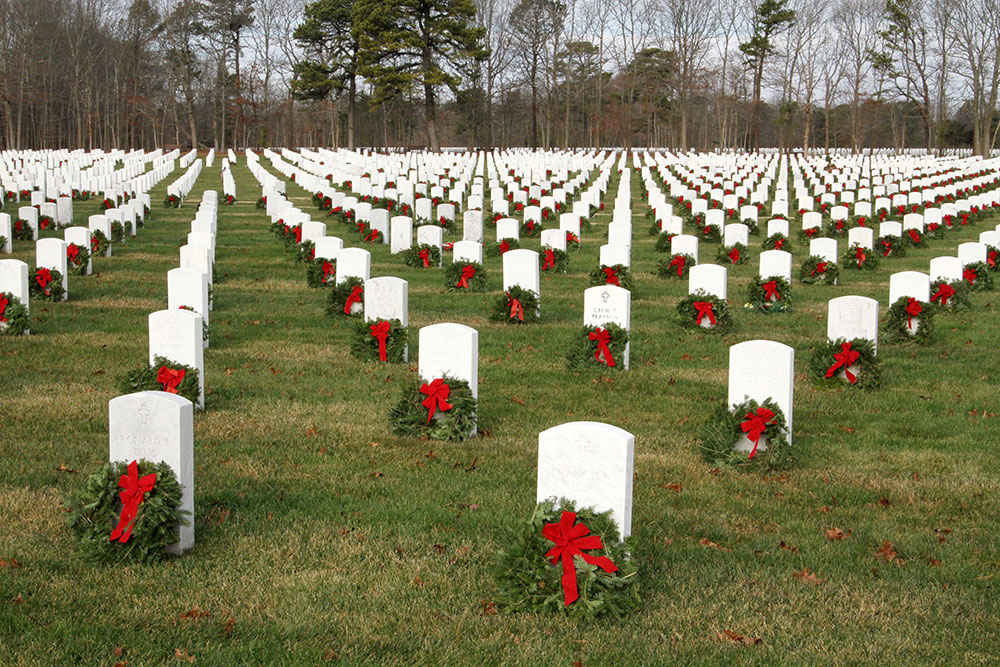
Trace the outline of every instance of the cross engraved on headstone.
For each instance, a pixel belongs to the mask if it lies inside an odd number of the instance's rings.
[[[137,411],[142,424],[147,424],[150,414],[151,414],[146,404],[141,404]]]
[[[610,295],[607,291],[603,291],[605,292],[602,292],[601,297],[605,304],[606,303],[607,303],[610,297]]]

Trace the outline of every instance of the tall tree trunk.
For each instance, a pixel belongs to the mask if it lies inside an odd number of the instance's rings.
[[[349,150],[354,150],[356,145],[355,140],[355,119],[356,97],[356,77],[351,74],[350,78],[348,94],[347,134],[347,141]]]

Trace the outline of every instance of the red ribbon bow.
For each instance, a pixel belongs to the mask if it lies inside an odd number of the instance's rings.
[[[545,259],[541,270],[547,270],[554,267],[554,250],[550,248],[546,248],[544,253],[545,255]]]
[[[514,298],[508,293],[506,295],[509,300],[510,310],[509,318],[512,319],[516,318],[523,322],[524,320],[524,313],[523,306],[520,301]]]
[[[620,286],[619,280],[617,276],[617,268],[613,267],[606,267],[602,269],[606,276],[606,284],[612,284],[616,286]]]
[[[908,234],[914,243],[918,244],[921,242],[921,238],[918,232],[913,229],[908,230]]]
[[[36,276],[36,281],[46,294],[50,294],[50,292],[46,285],[52,282],[52,277],[50,269],[44,267],[37,269]]]
[[[765,299],[770,300],[774,297],[774,300],[780,300],[780,295],[777,290],[777,285],[775,279],[770,281],[766,282],[761,286],[766,290]]]
[[[846,342],[841,344],[841,352],[834,354],[835,363],[826,371],[825,377],[832,378],[836,370],[841,367],[844,367],[846,377],[851,384],[856,383],[856,376],[848,370],[848,367],[854,364],[860,357],[860,353],[851,349],[851,342]]]
[[[760,437],[766,429],[768,424],[772,422],[775,416],[774,412],[764,407],[759,407],[755,413],[749,411],[746,415],[745,420],[741,425],[742,430],[753,443],[754,446],[749,456],[750,460],[755,456],[758,446]]]
[[[734,248],[729,251],[728,256],[732,263],[735,264],[739,262],[740,258],[739,248]]]
[[[99,239],[95,236],[91,237],[91,242],[92,252],[96,252],[98,250],[100,243]]]
[[[110,542],[117,540],[121,543],[127,543],[131,535],[138,509],[145,495],[153,490],[156,479],[156,473],[151,473],[139,479],[137,462],[135,460],[127,465],[127,474],[121,475],[118,486],[124,490],[118,494],[123,505],[118,522],[110,536]]]
[[[683,275],[683,270],[686,263],[686,258],[682,255],[674,255],[668,267],[668,268],[676,266],[677,268],[677,275],[682,278]]]
[[[372,243],[377,242],[380,231],[372,229],[369,233],[364,240]],[[429,266],[429,264],[425,264],[425,266]]]
[[[696,310],[695,320],[697,324],[701,324],[703,319],[707,316],[709,319],[710,324],[715,325],[717,322],[714,312],[712,302],[704,301],[697,301],[693,304]]]
[[[935,293],[931,298],[931,303],[939,299],[942,301],[940,305],[945,306],[950,298],[955,295],[956,290],[947,283],[941,283]]]
[[[428,268],[430,266],[429,255],[429,250],[426,248],[419,250],[418,256],[422,260],[424,268]]]
[[[579,598],[574,557],[579,555],[585,562],[599,567],[609,573],[617,572],[618,568],[607,556],[592,556],[583,552],[582,549],[603,549],[603,544],[599,535],[589,535],[589,529],[583,524],[574,525],[577,516],[574,512],[563,511],[559,523],[546,524],[543,528],[543,536],[556,545],[546,553],[546,558],[551,558],[552,565],[562,562],[563,572],[561,579],[564,596],[564,603],[567,607]]]
[[[507,252],[510,248],[509,244],[507,240],[503,240],[500,244],[499,249],[501,254],[503,254]]]
[[[429,410],[427,422],[429,424],[436,410],[446,411],[451,409],[453,406],[447,402],[450,392],[450,386],[444,383],[442,378],[438,378],[433,380],[430,384],[423,384],[419,391],[428,396],[420,403]]]
[[[5,317],[5,313],[6,309],[10,302],[3,294],[0,294],[0,322],[6,322],[7,318]]]
[[[970,286],[974,285],[977,277],[976,271],[968,268],[963,270],[963,278],[968,282]]]
[[[881,243],[884,249],[883,255],[888,257],[892,249],[892,242],[890,241],[882,240]]]
[[[351,294],[347,298],[345,304],[344,313],[350,316],[352,304],[361,302],[363,293],[363,288],[359,284],[353,287]]]
[[[596,360],[605,364],[609,367],[615,367],[615,362],[611,353],[607,345],[610,341],[610,332],[604,328],[598,327],[588,334],[588,340],[597,342],[597,348],[594,355]],[[603,362],[601,358],[603,355]]]
[[[67,247],[67,259],[71,262],[76,264],[79,256],[79,249],[77,245],[71,242]]]
[[[856,256],[859,269],[867,258],[864,252],[864,248],[859,245],[856,249]]]
[[[811,227],[813,228],[808,228],[804,230],[805,235],[809,238],[810,238],[816,234],[819,230],[819,228]]]
[[[783,246],[785,242],[785,238],[778,238],[777,240],[776,238],[774,245],[774,249],[780,250]]]
[[[300,244],[302,241],[302,229],[301,225],[297,225],[294,229],[296,244]]]
[[[475,266],[470,264],[463,267],[461,277],[456,286],[460,288],[469,288],[468,280],[474,277],[476,270]]]
[[[330,275],[335,274],[335,268],[333,264],[327,260],[322,263],[323,281],[326,282]]]
[[[914,298],[910,296],[905,311],[908,317],[908,328],[912,328],[912,317],[919,315],[922,311],[922,305]]]
[[[814,276],[818,273],[822,274],[826,273],[828,264],[827,262],[818,262],[815,268],[811,271],[811,275]]]
[[[161,366],[158,371],[157,382],[163,385],[163,392],[178,394],[178,387],[183,380],[186,374],[186,369],[175,370],[165,366]]]
[[[386,345],[386,341],[390,331],[390,323],[386,320],[382,320],[370,326],[371,336],[376,338],[378,342],[379,356],[379,360],[383,362],[387,362]]]
[[[987,255],[987,263],[990,268],[995,268],[996,261],[1000,255],[997,251],[990,251]]]

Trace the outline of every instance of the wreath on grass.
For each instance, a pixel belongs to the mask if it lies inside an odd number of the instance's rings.
[[[152,463],[142,459],[128,464],[123,461],[107,463],[87,478],[82,488],[72,491],[65,503],[70,512],[67,525],[75,536],[80,553],[85,559],[115,564],[126,562],[155,562],[167,558],[166,547],[179,541],[179,526],[189,525],[189,512],[181,509],[183,490],[167,462]],[[121,525],[126,516],[120,500],[130,486],[144,492],[135,510],[134,520],[126,526]],[[121,537],[110,539],[117,533],[121,533]]]
[[[403,251],[402,255],[404,262],[407,266],[418,268],[439,268],[441,261],[441,250],[437,245],[421,244],[420,245],[412,246]]]
[[[105,256],[110,246],[110,241],[104,233],[100,230],[91,230],[91,246],[90,253],[92,257],[97,256]]]
[[[63,300],[64,291],[62,280],[62,274],[57,270],[44,267],[38,267],[34,271],[29,279],[29,292],[32,299],[46,300],[55,302]]]
[[[266,209],[267,200],[266,196],[261,196],[256,202],[256,209],[261,210]]]
[[[570,370],[599,369],[612,368],[616,370],[624,370],[624,352],[629,340],[629,332],[615,323],[608,322],[600,326],[585,326],[578,330],[567,353],[567,365]]]
[[[308,263],[306,267],[306,280],[308,287],[315,288],[327,287],[334,283],[336,275],[336,259],[319,258],[318,260]]]
[[[12,235],[14,240],[24,240],[29,241],[34,240],[34,231],[28,221],[19,217],[14,223],[12,230]]]
[[[839,265],[820,256],[816,255],[811,255],[800,264],[799,279],[803,284],[823,284],[832,285],[836,284],[839,274]]]
[[[490,244],[485,247],[487,257],[498,257],[510,250],[518,249],[521,247],[518,239],[512,238],[505,238],[496,243]]]
[[[905,247],[900,237],[893,235],[886,235],[880,237],[876,240],[875,247],[879,249],[879,252],[882,257],[904,257],[906,253]]]
[[[904,230],[903,243],[912,247],[917,247],[925,245],[925,237],[916,229]]]
[[[688,295],[678,303],[676,308],[679,324],[684,328],[701,330],[713,333],[726,333],[732,328],[732,320],[726,301],[698,289],[696,293]],[[702,322],[706,322],[712,326],[706,327],[702,326]]]
[[[603,264],[589,273],[589,284],[592,286],[610,284],[622,287],[632,292],[634,288],[634,283],[630,268],[620,264],[609,266]]]
[[[736,243],[731,246],[724,246],[719,249],[716,254],[716,261],[721,264],[741,265],[747,263],[750,257],[750,254],[747,246],[741,243]]]
[[[520,227],[520,236],[528,238],[534,238],[539,236],[543,228],[543,223],[539,220],[528,219],[528,220],[523,221]]]
[[[739,221],[748,227],[748,234],[753,235],[758,235],[760,231],[759,224],[757,218],[747,218]]]
[[[810,371],[819,382],[839,386],[846,382],[852,387],[869,390],[877,388],[880,384],[880,371],[879,362],[873,341],[865,338],[856,338],[849,341],[843,338],[839,338],[834,341],[828,341],[824,346],[811,348]]]
[[[807,241],[822,235],[822,226],[818,226],[814,227],[800,229],[797,233],[799,238]]]
[[[783,412],[772,399],[768,398],[761,403],[750,399],[730,409],[726,404],[719,405],[710,418],[701,428],[700,439],[700,451],[704,461],[717,465],[723,465],[745,470],[757,468],[766,471],[787,468],[795,461],[787,437],[788,427]],[[735,445],[745,434],[753,443],[755,435],[758,441],[764,439],[765,450],[755,446],[749,454],[735,449]]]
[[[722,238],[721,231],[719,227],[715,225],[700,225],[697,229],[697,235],[699,239],[706,242],[717,243],[721,242]]]
[[[440,216],[437,221],[431,220],[418,219],[416,223],[417,227],[430,225],[441,228],[444,234],[450,235],[456,232],[456,225],[455,221],[444,216]]]
[[[513,284],[509,289],[502,293],[494,303],[490,315],[491,321],[512,324],[526,324],[535,323],[540,320],[538,296],[532,291]]]
[[[328,212],[328,217],[332,217],[334,222],[342,224],[346,224],[350,223],[352,218],[351,211],[345,211],[340,207],[335,207]]]
[[[39,229],[41,231],[51,229],[49,228],[55,229],[56,227],[55,220],[51,216],[45,215],[40,215],[38,219]]]
[[[165,198],[164,203],[164,207],[174,208],[178,208],[182,204],[180,199],[177,195],[171,194]],[[109,200],[105,200],[105,204],[106,202]]]
[[[751,308],[763,313],[785,312],[791,309],[792,303],[791,287],[788,281],[778,276],[770,276],[766,278],[756,275],[749,285],[747,296],[747,307]]]
[[[85,275],[90,258],[90,250],[84,246],[73,243],[67,244],[67,268],[77,275]],[[0,241],[0,246],[2,246],[2,241]]]
[[[539,503],[528,520],[507,540],[508,548],[501,553],[492,574],[498,586],[498,605],[507,612],[548,612],[574,617],[594,618],[605,614],[621,620],[640,605],[636,560],[632,558],[632,539],[621,540],[611,510],[599,513],[593,508],[576,509],[571,500],[550,498]],[[568,544],[560,549],[559,542]]]
[[[332,317],[343,316],[360,316],[363,312],[363,303],[364,283],[362,279],[355,276],[348,277],[342,282],[330,285],[326,314]]]
[[[648,231],[648,236],[656,236],[662,233],[662,221],[655,219],[655,211],[650,208],[646,215],[647,219],[653,218]]]
[[[788,238],[784,234],[776,233],[767,237],[762,243],[762,247],[767,250],[782,250],[790,252],[792,249],[792,245]]]
[[[842,263],[846,268],[855,270],[870,271],[875,270],[879,264],[879,255],[872,250],[864,247],[858,244],[852,244],[842,257]]]
[[[123,394],[144,391],[162,391],[178,395],[196,404],[199,397],[199,385],[198,370],[190,366],[178,363],[162,356],[155,356],[153,364],[140,366],[127,372],[120,385],[120,390]]]
[[[542,249],[539,255],[540,271],[550,271],[556,273],[566,273],[568,269],[569,259],[567,253],[560,249],[547,247]]]
[[[350,348],[351,355],[365,361],[379,361],[393,363],[402,363],[407,346],[408,329],[397,319],[380,319],[376,320],[359,321],[356,325]]]
[[[933,317],[936,309],[929,308],[914,298],[903,296],[890,306],[885,323],[883,327],[884,339],[889,342],[912,342],[925,345],[929,340],[933,332]],[[910,325],[914,319],[918,319],[919,323],[915,332],[911,332]]]
[[[426,383],[418,378],[403,394],[395,406],[390,410],[388,418],[391,431],[398,436],[449,441],[459,441],[472,437],[476,431],[476,419],[477,401],[473,395],[468,382],[446,375]]]
[[[445,268],[445,281],[446,289],[451,292],[458,291],[483,292],[488,290],[487,273],[483,265],[475,262],[454,262]]]
[[[30,321],[27,307],[21,303],[20,299],[10,292],[2,292],[0,295],[0,334],[7,335],[20,335],[29,329]]]
[[[696,262],[692,255],[683,253],[676,253],[672,255],[670,260],[659,260],[656,272],[657,276],[662,278],[685,279],[688,277],[691,266],[694,266]]]
[[[578,236],[574,233],[570,231],[566,231],[566,245],[567,251],[578,250],[580,249],[580,240]]]
[[[315,243],[311,240],[306,240],[297,244],[296,251],[296,262],[311,262],[315,257]]]
[[[672,240],[678,235],[676,233],[668,232],[660,234],[657,238],[654,247],[655,252],[662,253],[667,253],[671,251]]]
[[[993,280],[986,262],[974,262],[964,266],[963,271],[963,280],[969,285],[969,289],[975,291],[993,291]]]
[[[849,230],[851,227],[851,223],[847,219],[843,220],[832,220],[826,230],[826,236],[830,238],[842,238],[848,235]]]
[[[923,235],[925,239],[932,239],[939,240],[944,238],[946,227],[944,224],[936,223],[928,223],[925,227]]]
[[[987,245],[987,257],[986,262],[990,271],[996,272],[1000,270],[1000,248],[991,245]],[[1,247],[4,241],[0,240],[0,245]]]
[[[359,222],[358,227],[361,242],[365,242],[373,244],[384,243],[384,235],[382,231],[372,228],[369,223],[363,223]]]
[[[111,222],[111,243],[122,243],[125,238],[125,230],[122,222],[116,220]]]
[[[930,290],[931,294],[930,303],[940,308],[957,312],[969,309],[971,305],[968,284],[961,280],[955,281],[937,280],[931,283]]]

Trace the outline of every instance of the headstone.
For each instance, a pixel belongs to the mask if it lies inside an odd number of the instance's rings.
[[[314,241],[314,258],[331,260],[337,258],[340,251],[343,247],[343,241],[339,237],[329,236],[325,236]]]
[[[874,230],[870,227],[856,227],[848,230],[848,247],[856,245],[869,250],[873,250],[874,238]]]
[[[54,238],[44,238],[36,241],[36,267],[59,271],[62,277],[63,301],[68,300],[68,281],[66,243],[62,239]]]
[[[751,340],[731,346],[729,358],[728,403],[731,409],[749,399],[762,403],[770,398],[783,412],[788,426],[787,441],[792,444],[793,418],[794,348],[777,342],[765,340]],[[744,434],[735,445],[736,450],[749,453],[753,448],[753,444]],[[759,441],[758,451],[766,450],[766,438],[762,436]]]
[[[613,285],[598,285],[584,290],[584,327],[602,326],[612,323],[628,331],[630,330],[630,317],[631,293],[626,289]],[[627,343],[623,354],[623,365],[625,370],[629,370],[629,359],[630,343]]]
[[[28,266],[25,262],[13,259],[0,260],[0,293],[8,292],[17,298],[30,313]]]
[[[12,252],[13,229],[12,222],[10,215],[6,213],[0,213],[0,235],[5,239],[2,245],[0,245],[0,253],[9,254]]]
[[[483,214],[481,210],[475,209],[466,211],[463,215],[463,240],[482,243],[483,237]]]
[[[64,234],[64,238],[67,244],[73,244],[88,251],[92,250],[91,243],[91,233],[88,228],[80,226],[73,226],[65,229]],[[89,255],[85,275],[90,275],[92,272],[93,259]]]
[[[391,320],[399,320],[403,327],[408,327],[408,281],[395,277],[385,276],[366,280],[364,284],[364,321],[375,321],[380,319]],[[403,356],[404,361],[408,361],[408,349],[404,349]]]
[[[625,267],[630,267],[630,246],[609,243],[601,246],[599,249],[599,263],[603,266],[614,266],[620,264]]]
[[[540,275],[539,254],[533,250],[523,249],[514,249],[502,254],[503,276],[503,288],[505,292],[515,285],[523,289],[533,292],[539,299],[539,312],[540,310]]]
[[[676,236],[671,239],[670,251],[672,255],[682,254],[691,255],[694,259],[696,265],[698,261],[698,237],[691,235],[682,234]]]
[[[700,264],[690,268],[688,294],[696,294],[700,291],[724,301],[727,299],[727,284],[728,272],[724,266],[713,264]],[[702,323],[706,326],[711,325],[705,317]]]
[[[902,271],[890,275],[889,289],[890,293],[889,300],[890,307],[896,303],[900,298],[914,298],[925,306],[929,303],[930,295],[930,277],[926,274],[915,271]],[[919,328],[922,317],[908,317],[907,328],[910,334],[915,334]]]
[[[394,254],[405,251],[412,246],[412,234],[413,220],[408,216],[394,216],[390,221],[390,252]]]
[[[470,262],[482,264],[483,258],[483,247],[481,243],[469,240],[457,241],[453,246],[453,263],[466,263]]]
[[[761,278],[780,277],[791,283],[792,258],[792,254],[788,252],[780,250],[768,250],[760,253],[759,266],[759,274]]]
[[[566,237],[564,232],[559,229],[542,229],[540,236],[540,244],[542,248],[557,249],[566,252]]]
[[[842,338],[848,341],[855,339],[869,339],[877,349],[878,328],[879,320],[879,304],[877,300],[860,296],[850,295],[831,299],[828,303],[828,311],[827,334],[828,340],[833,341]]]
[[[110,257],[112,252],[111,233],[111,224],[105,215],[91,215],[88,220],[88,227],[92,234],[97,231],[101,231],[108,241],[106,250],[104,254],[105,257]]]
[[[749,228],[744,223],[733,223],[725,225],[724,234],[723,245],[727,247],[731,247],[737,244],[741,244],[745,246],[749,246]]]
[[[632,237],[632,227],[630,223],[610,223],[608,230],[608,243],[631,247]]]
[[[781,219],[773,219],[768,221],[767,232],[767,236],[769,237],[775,234],[781,234],[787,238],[789,235],[789,224],[787,220]]]
[[[948,282],[962,281],[963,273],[963,266],[961,261],[957,257],[949,256],[942,256],[930,259],[929,274],[929,279],[931,283],[941,280]]]
[[[987,245],[977,242],[967,242],[959,244],[957,254],[959,259],[964,267],[974,263],[981,262],[985,263],[987,260]]]
[[[443,248],[443,228],[432,225],[424,225],[417,228],[417,245],[427,245],[437,247],[440,253]],[[439,267],[440,265],[442,260],[439,260]]]
[[[207,275],[200,271],[189,268],[177,268],[167,271],[168,309],[173,310],[186,306],[191,308],[202,317],[206,324],[209,325],[209,308]],[[203,344],[207,348],[209,344],[207,338]]]
[[[180,364],[186,365],[198,370],[199,396],[195,406],[199,409],[204,410],[204,392],[205,374],[203,336],[203,319],[196,313],[180,308],[153,312],[148,316],[149,338],[149,363],[153,365],[155,357],[160,356]]]
[[[497,221],[496,228],[496,241],[499,242],[507,238],[519,239],[520,224],[516,219],[510,218],[502,218]]]
[[[33,234],[32,240],[37,240],[38,238],[39,225],[38,218],[38,210],[31,206],[19,207],[18,212],[18,217],[26,222],[31,227]]]
[[[368,251],[360,248],[344,248],[337,254],[336,279],[337,285],[352,277],[359,278],[364,284],[370,278],[371,255]],[[351,304],[351,315],[363,310],[363,300]]]
[[[839,263],[838,246],[838,241],[834,238],[815,238],[810,240],[809,249],[810,256],[818,256],[828,263]]]
[[[462,324],[450,323],[440,323],[420,328],[418,337],[419,355],[418,367],[420,376],[426,383],[446,375],[468,382],[473,396],[478,397],[478,331]]]

